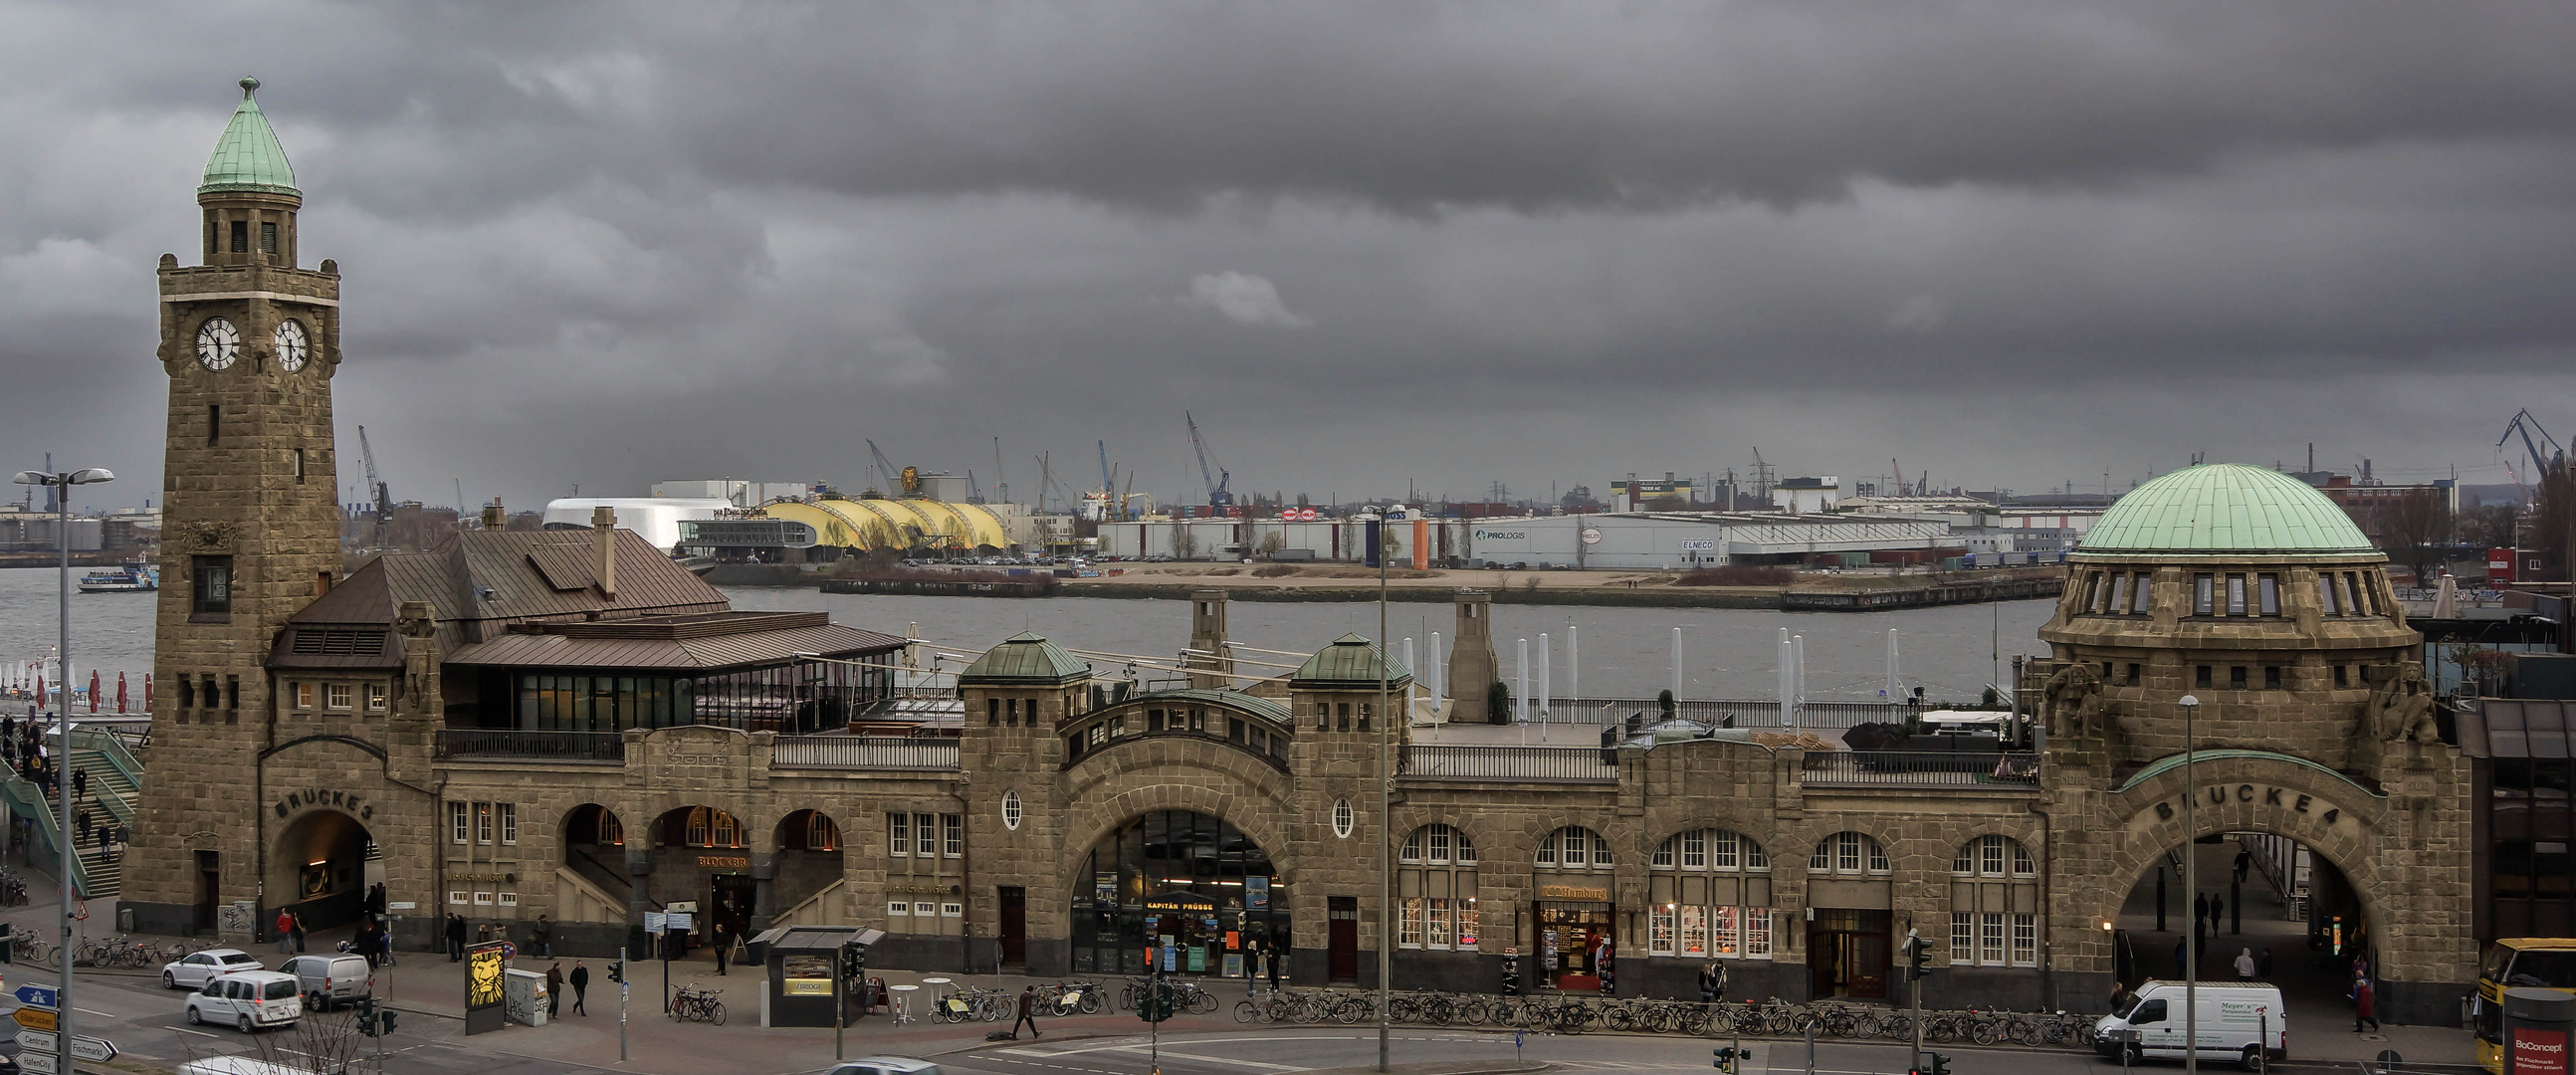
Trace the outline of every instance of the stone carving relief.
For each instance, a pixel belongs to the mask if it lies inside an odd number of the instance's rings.
[[[236,524],[225,520],[198,520],[179,523],[175,527],[175,536],[183,547],[202,550],[210,550],[226,548],[232,545],[236,532]]]
[[[2062,668],[2047,680],[2043,692],[2043,707],[2049,734],[2079,737],[2102,734],[2105,714],[2100,676],[2089,664],[2075,663]]]
[[[2440,741],[2432,692],[2422,673],[2421,665],[2410,663],[2392,668],[2373,693],[2365,713],[2362,732],[2384,743],[2395,743],[2411,739],[2418,744],[2431,744]]]

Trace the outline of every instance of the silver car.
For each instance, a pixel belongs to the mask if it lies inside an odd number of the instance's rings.
[[[323,1011],[333,1010],[341,1002],[370,995],[372,970],[363,957],[343,954],[311,954],[291,958],[277,969],[298,979],[301,993],[308,1008]]]

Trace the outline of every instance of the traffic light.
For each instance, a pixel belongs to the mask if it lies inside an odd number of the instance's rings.
[[[1742,1055],[1736,1047],[1720,1047],[1713,1050],[1714,1058],[1712,1066],[1719,1071],[1733,1073],[1738,1070],[1738,1062]]]
[[[1149,1023],[1157,1023],[1168,1020],[1176,1014],[1177,1006],[1176,992],[1168,982],[1157,976],[1148,989],[1139,1008],[1140,1019]]]
[[[378,1033],[375,1021],[376,1015],[376,1003],[373,997],[360,997],[354,1005],[358,1030],[363,1036],[375,1037]]]
[[[1922,980],[1930,971],[1928,945],[1918,932],[1910,929],[1903,946],[1908,959],[1910,980]]]
[[[622,984],[626,981],[624,960],[610,961],[607,967],[607,976],[613,982]]]
[[[388,1006],[380,1006],[376,1014],[377,1032],[381,1035],[390,1035],[395,1031],[398,1012]]]
[[[1949,1075],[1947,1063],[1949,1058],[1937,1053],[1927,1052],[1926,1057],[1929,1063],[1929,1067],[1925,1075]]]

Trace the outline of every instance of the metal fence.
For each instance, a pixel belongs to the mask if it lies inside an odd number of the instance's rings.
[[[447,758],[517,759],[580,763],[622,763],[625,754],[622,732],[527,731],[492,729],[442,729],[439,741],[440,756]]]
[[[954,770],[960,767],[959,740],[946,737],[896,737],[824,734],[779,736],[773,746],[772,767],[880,770]]]
[[[1863,723],[1902,723],[1914,709],[1904,702],[1829,700],[1804,701],[1790,727],[1845,729]],[[1780,702],[1776,699],[1727,700],[1723,699],[1688,699],[1676,701],[1675,716],[1717,727],[1731,717],[1736,728],[1780,728]],[[1632,714],[1645,713],[1647,724],[1660,720],[1661,704],[1655,698],[1583,698],[1552,700],[1545,720],[1550,723],[1603,724],[1626,721]]]
[[[1808,786],[2037,786],[2038,756],[2028,752],[1843,751],[1806,753],[1801,782]]]
[[[1405,745],[1400,760],[1400,776],[1419,779],[1506,780],[1553,782],[1615,782],[1618,776],[1612,751],[1589,747],[1452,746]]]

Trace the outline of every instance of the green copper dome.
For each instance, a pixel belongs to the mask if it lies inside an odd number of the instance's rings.
[[[2239,464],[2212,464],[2187,468],[2152,479],[2120,498],[2078,544],[2077,553],[2190,555],[2307,553],[2345,555],[2371,554],[2377,551],[2342,508],[2300,480],[2271,469]]]
[[[1389,684],[1403,684],[1410,680],[1411,673],[1400,660],[1393,659],[1365,637],[1352,633],[1344,636],[1312,656],[1290,678],[1292,683],[1302,685],[1361,685],[1373,687],[1380,682],[1381,666]]]
[[[245,95],[212,153],[198,193],[249,192],[300,196],[288,159],[254,97],[258,79],[248,76],[239,81]]]

